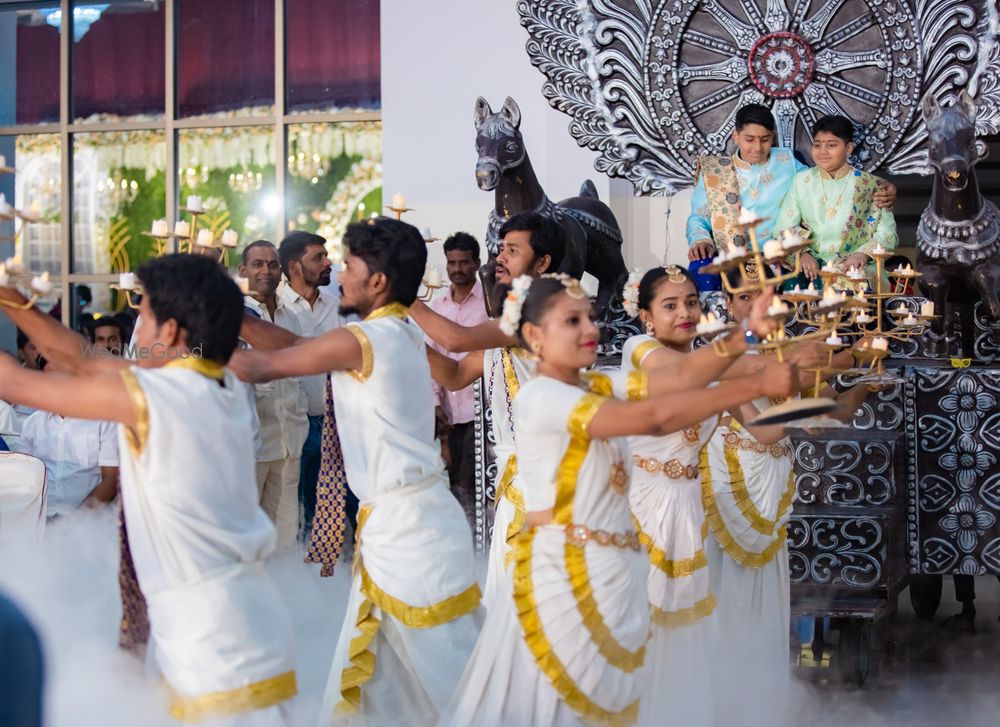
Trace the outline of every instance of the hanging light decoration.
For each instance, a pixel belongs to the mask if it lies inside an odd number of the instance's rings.
[[[262,173],[258,172],[253,172],[245,163],[241,171],[229,175],[228,183],[231,190],[237,193],[245,194],[261,190],[263,181]]]
[[[119,209],[123,206],[131,204],[136,200],[139,190],[139,184],[135,179],[131,179],[124,176],[121,169],[116,169],[111,176],[97,182],[97,190],[113,208]]]

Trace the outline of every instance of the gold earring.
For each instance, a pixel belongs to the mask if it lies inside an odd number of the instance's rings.
[[[654,331],[654,326],[652,322],[651,321],[647,321],[646,323],[645,321],[645,327],[647,334],[652,334]]]

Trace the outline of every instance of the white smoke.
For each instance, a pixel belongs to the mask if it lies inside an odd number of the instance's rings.
[[[0,548],[0,589],[22,608],[41,635],[45,658],[45,723],[51,727],[176,727],[178,723],[168,717],[166,697],[157,676],[145,673],[145,666],[116,648],[120,610],[118,582],[118,530],[114,512],[80,512],[49,525],[42,546],[30,549],[7,546]],[[342,563],[335,577],[320,579],[317,567],[302,564],[300,554],[289,554],[273,560],[269,568],[291,611],[295,623],[297,668],[300,694],[295,705],[296,724],[314,726],[344,614],[351,566]]]
[[[116,649],[120,610],[117,579],[118,557],[117,523],[113,512],[80,512],[49,527],[43,545],[33,549],[0,547],[0,590],[16,600],[40,632],[46,659],[45,710],[48,727],[178,727],[167,715],[167,701],[157,676],[145,673],[143,665]],[[993,687],[1000,669],[988,646],[995,638],[999,587],[993,579],[977,579],[980,634],[953,645],[929,622],[923,635],[909,623],[898,635],[909,640],[909,658],[892,670],[873,675],[870,686],[858,691],[811,685],[793,678],[791,700],[792,724],[808,727],[879,727],[901,723],[911,727],[935,727],[950,724],[974,727],[997,725],[1000,701]],[[274,559],[269,568],[291,611],[295,627],[300,694],[295,707],[296,725],[314,727],[344,614],[350,578],[350,565],[342,564],[334,578],[320,579],[317,567],[304,565],[298,552]],[[909,620],[905,592],[901,601],[904,619]],[[942,615],[951,611],[947,597],[942,605]],[[928,659],[927,649],[937,650]]]

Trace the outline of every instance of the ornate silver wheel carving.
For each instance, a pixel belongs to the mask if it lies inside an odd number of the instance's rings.
[[[947,100],[970,82],[981,98],[979,112],[983,131],[998,125],[997,74],[988,66],[998,55],[1000,23],[976,23],[977,14],[996,18],[996,0],[695,0],[520,0],[517,7],[530,37],[526,48],[532,61],[548,78],[542,90],[552,105],[573,117],[569,130],[580,144],[599,152],[596,169],[631,180],[638,194],[669,194],[691,185],[696,156],[727,148],[738,106],[753,101],[770,105],[778,121],[780,142],[808,153],[811,123],[826,113],[843,113],[858,123],[856,162],[868,169],[884,168],[894,173],[925,172],[926,129],[915,107],[925,91]]]

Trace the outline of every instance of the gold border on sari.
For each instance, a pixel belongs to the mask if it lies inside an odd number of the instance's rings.
[[[626,727],[636,723],[640,701],[636,700],[618,712],[608,710],[598,705],[578,687],[556,654],[543,629],[534,594],[531,563],[532,545],[536,530],[530,530],[521,534],[516,542],[513,595],[525,642],[535,659],[537,665],[566,704],[583,718],[603,727]]]
[[[182,695],[167,684],[170,695],[170,713],[176,719],[187,722],[196,722],[209,717],[231,716],[266,708],[290,699],[298,693],[296,675],[293,670],[282,674],[234,689],[209,693],[192,697]]]
[[[134,414],[136,418],[136,426],[134,431],[130,427],[125,427],[125,436],[132,454],[136,457],[140,456],[148,440],[149,424],[149,413],[147,400],[133,367],[121,369],[120,375],[127,392],[131,400]]]

